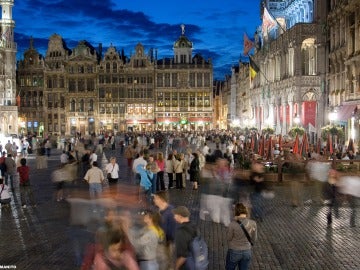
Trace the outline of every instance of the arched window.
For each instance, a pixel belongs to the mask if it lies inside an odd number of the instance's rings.
[[[79,105],[79,110],[80,112],[84,112],[84,101],[85,100],[81,99]]]
[[[71,112],[75,112],[76,104],[75,105],[75,100],[73,100],[75,99],[71,100],[70,105],[70,110]]]
[[[93,111],[94,109],[93,110],[94,106],[94,102],[93,99],[90,99],[89,104],[89,111]]]
[[[66,97],[62,96],[60,98],[60,108],[64,108],[65,106],[65,98]]]

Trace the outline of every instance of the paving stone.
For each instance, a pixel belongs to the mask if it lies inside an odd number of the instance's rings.
[[[310,205],[312,184],[304,185],[303,199],[306,203],[302,206],[295,208],[291,207],[289,198],[290,190],[288,183],[275,184],[273,186],[275,193],[275,198],[271,200],[264,200],[263,205],[266,215],[264,221],[258,224],[258,240],[253,249],[251,270],[270,269],[312,269],[316,270],[323,269],[360,269],[360,257],[357,252],[360,248],[360,220],[356,219],[357,227],[350,227],[350,210],[347,203],[343,203],[339,209],[339,217],[334,219],[332,226],[328,228],[326,224],[327,206]],[[76,251],[82,252],[86,244],[92,240],[92,233],[90,228],[79,226],[71,226],[69,222],[70,208],[67,202],[57,202],[53,201],[55,189],[50,177],[52,171],[59,167],[60,159],[60,151],[54,150],[49,160],[48,169],[35,170],[35,157],[30,155],[28,161],[31,171],[30,176],[38,203],[38,207],[34,209],[30,207],[26,209],[21,209],[19,194],[16,193],[9,212],[0,208],[0,265],[16,265],[18,269],[59,269],[63,270],[78,269]],[[169,190],[171,202],[175,205],[186,205],[192,213],[191,218],[198,226],[209,247],[210,270],[224,270],[227,247],[226,229],[224,225],[212,222],[208,217],[205,221],[199,218],[199,213],[201,190],[193,191],[189,182],[185,191]],[[106,156],[116,155],[120,166],[122,181],[130,183],[131,171],[127,169],[125,160],[119,153],[106,150]],[[79,190],[87,193],[87,186],[80,181],[73,185],[67,184],[67,188],[71,191]],[[245,193],[250,189],[246,185],[241,187]],[[359,201],[357,201],[355,210],[359,211]]]

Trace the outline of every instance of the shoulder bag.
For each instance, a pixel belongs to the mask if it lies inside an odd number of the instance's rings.
[[[248,232],[242,223],[243,222],[237,221],[238,225],[239,224],[243,231],[246,237],[250,243],[252,247],[254,244],[255,243],[253,243],[251,238]]]

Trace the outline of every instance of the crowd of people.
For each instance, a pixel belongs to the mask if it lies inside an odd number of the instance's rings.
[[[117,136],[110,134],[85,137],[79,136],[69,140],[60,141],[58,147],[61,151],[59,168],[53,172],[52,179],[55,184],[56,193],[55,200],[61,203],[67,196],[64,187],[66,183],[83,179],[88,187],[90,201],[104,198],[105,191],[117,186],[123,176],[130,176],[118,165],[117,157],[124,158],[132,177],[126,182],[137,187],[136,198],[136,214],[117,204],[107,207],[103,225],[98,228],[82,260],[82,269],[172,269],[191,269],[189,263],[191,254],[190,243],[198,233],[198,228],[191,221],[191,212],[184,206],[172,206],[169,196],[172,189],[179,194],[185,190],[198,192],[200,185],[202,193],[199,212],[200,218],[205,220],[208,214],[213,222],[222,222],[227,228],[228,247],[225,265],[225,269],[249,269],[251,258],[251,249],[257,238],[257,222],[262,222],[265,217],[265,201],[274,197],[274,192],[266,181],[266,156],[274,156],[272,162],[282,164],[282,171],[290,173],[291,204],[295,207],[302,205],[301,191],[304,173],[313,184],[313,203],[325,204],[323,199],[329,199],[327,221],[328,225],[332,224],[333,214],[338,217],[339,193],[345,188],[340,173],[332,169],[332,163],[328,160],[339,155],[337,151],[329,158],[324,152],[316,153],[312,147],[304,157],[292,152],[292,147],[281,148],[276,144],[269,151],[273,151],[272,155],[259,156],[254,149],[250,138],[235,132],[225,131],[201,133],[190,132],[180,133],[127,133]],[[38,169],[46,168],[45,159],[50,156],[54,145],[50,138],[41,142],[23,140],[21,149],[14,149],[11,143],[7,144],[0,158],[1,171],[0,184],[1,205],[9,205],[14,187],[14,176],[19,175],[21,203],[24,208],[36,205],[29,178],[29,168],[26,161],[29,151],[36,155]],[[251,172],[248,183],[251,187],[251,193],[244,194],[241,187],[243,179],[235,172],[240,168],[244,169],[244,160],[248,160],[249,168]],[[358,190],[355,194],[347,193],[352,211],[350,225],[355,226],[356,215],[355,204]],[[354,161],[358,156],[351,152],[347,152],[340,157]],[[104,162],[104,153],[111,156]],[[111,199],[119,195],[117,190]],[[327,189],[326,198],[323,191]],[[15,160],[19,160],[18,167]],[[20,152],[21,159],[17,157]]]

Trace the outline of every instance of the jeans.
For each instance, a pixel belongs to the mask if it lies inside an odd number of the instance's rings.
[[[247,270],[250,268],[251,256],[251,250],[235,250],[229,249],[227,252],[225,269],[228,270],[235,270],[238,265],[238,270]]]
[[[153,173],[153,176],[151,180],[151,185],[152,183],[151,190],[152,194],[155,194],[156,193],[157,181],[157,173]]]
[[[26,205],[26,199],[28,198],[31,205],[36,205],[32,189],[33,188],[29,185],[20,185],[20,193],[21,203],[22,205]]]
[[[255,192],[250,195],[250,196],[252,207],[251,215],[253,219],[258,219],[262,220],[264,217],[264,211],[262,203],[263,199],[263,198],[260,192]]]
[[[100,183],[90,183],[89,186],[89,190],[90,198],[93,199],[94,199],[99,196],[102,192],[102,184]]]
[[[14,191],[15,185],[14,181],[16,180],[16,175],[7,173],[5,175],[5,184],[11,187],[11,190]]]
[[[146,261],[141,261],[139,262],[140,270],[158,270],[159,268],[159,266],[156,260],[150,260]]]

